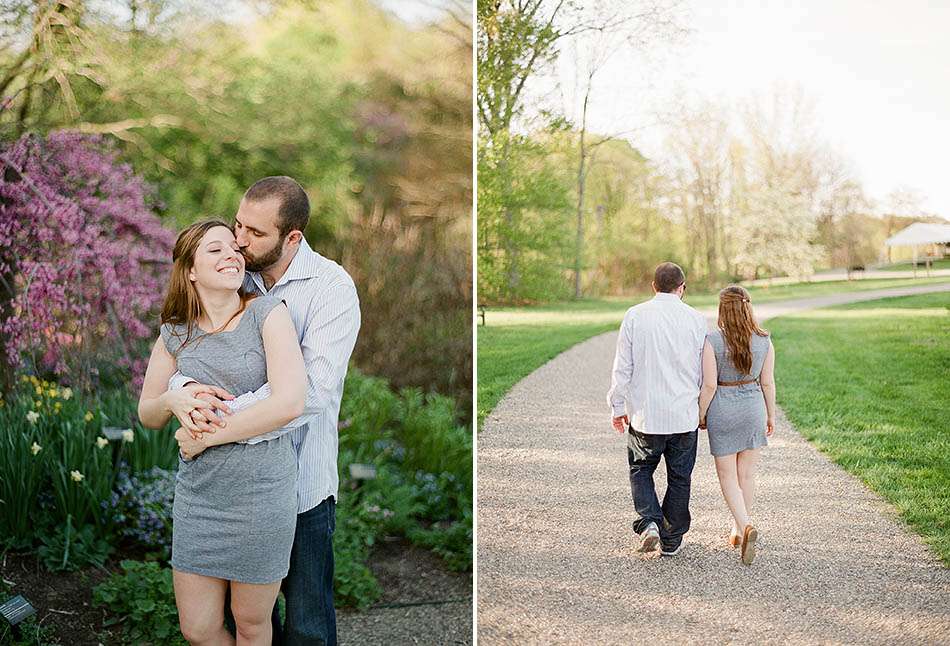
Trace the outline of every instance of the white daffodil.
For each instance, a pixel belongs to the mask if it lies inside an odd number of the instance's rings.
[[[39,420],[40,416],[36,411],[30,411],[26,414],[26,418],[29,423],[34,424]]]
[[[108,439],[105,439],[107,438],[99,436],[96,440],[97,447],[101,449],[108,445],[109,443]]]
[[[62,394],[62,399],[67,400],[71,399],[73,393],[71,389],[72,388],[67,387],[63,389]]]
[[[81,482],[84,478],[84,476],[80,471],[76,470],[72,470],[70,475],[71,475],[72,480],[76,482]]]
[[[42,449],[42,448],[38,443],[34,442],[31,447],[31,451],[34,456],[38,454]]]
[[[134,432],[131,430],[124,430],[122,433],[122,441],[130,443],[134,441]]]

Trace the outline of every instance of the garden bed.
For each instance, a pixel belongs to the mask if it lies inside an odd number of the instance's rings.
[[[177,451],[172,427],[152,432],[134,423],[134,404],[128,393],[118,390],[87,397],[62,385],[27,375],[0,405],[0,502],[0,548],[6,556],[4,593],[25,595],[39,611],[28,644],[53,643],[55,634],[74,643],[181,644],[168,559],[170,551]],[[419,581],[467,586],[470,607],[471,574],[427,578],[417,570],[434,570],[431,564],[402,571],[395,565],[401,560],[438,559],[439,569],[470,573],[472,562],[472,440],[470,427],[461,424],[453,400],[411,389],[394,392],[386,381],[351,370],[346,382],[340,436],[340,496],[334,541],[336,602],[339,606],[367,609],[396,598],[402,576],[423,593],[428,587]],[[452,603],[461,608],[458,622],[440,623],[440,634],[458,633],[457,623],[466,622],[464,594],[457,592]],[[364,464],[360,480],[350,475],[350,463]],[[430,604],[434,597],[415,598],[397,603]],[[394,540],[408,556],[392,555]],[[9,635],[0,638],[0,646],[12,644]],[[123,422],[133,429],[108,429]]]
[[[370,552],[369,565],[381,588],[381,596],[375,604],[362,611],[349,608],[338,609],[338,631],[341,644],[394,643],[472,643],[472,576],[470,572],[454,572],[438,557],[397,537],[386,537]],[[112,560],[103,568],[88,568],[77,572],[48,573],[34,555],[9,552],[0,561],[0,573],[9,595],[22,594],[37,608],[37,622],[41,628],[45,644],[69,644],[73,646],[94,646],[117,643],[120,631],[103,625],[108,618],[107,610],[93,606],[92,588],[101,583],[112,573],[120,572],[118,560]],[[419,616],[434,613],[440,618],[436,621],[419,621]],[[10,644],[10,639],[0,639],[0,644]]]

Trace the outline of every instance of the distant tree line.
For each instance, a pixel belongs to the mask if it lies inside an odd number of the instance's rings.
[[[728,105],[701,99],[683,100],[665,115],[664,157],[648,159],[621,133],[592,133],[586,121],[595,77],[613,51],[619,48],[648,49],[680,34],[676,2],[599,3],[596,9],[582,3],[523,0],[516,2],[478,2],[478,146],[478,292],[480,301],[517,303],[629,292],[646,287],[656,263],[671,259],[685,266],[693,284],[713,287],[729,281],[784,275],[806,278],[820,268],[865,266],[879,261],[884,238],[921,218],[920,196],[898,189],[883,204],[872,204],[847,161],[819,136],[811,102],[799,90],[779,87],[769,94]],[[555,59],[570,54],[576,71],[576,116],[530,104],[531,78],[549,71]]]

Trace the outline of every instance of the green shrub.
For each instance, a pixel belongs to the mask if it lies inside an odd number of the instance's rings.
[[[19,636],[15,636],[11,627],[5,621],[0,628],[0,646],[54,646],[60,644],[54,633],[54,629],[50,626],[44,626],[38,623],[37,616],[33,615],[22,622],[18,625]]]
[[[92,526],[87,525],[77,528],[73,526],[71,517],[68,516],[66,524],[49,528],[41,538],[42,546],[36,551],[39,558],[48,571],[74,571],[87,566],[102,567],[113,550],[109,542],[97,536]]]
[[[137,405],[126,391],[97,392],[94,399],[84,398],[67,387],[25,374],[17,381],[15,389],[0,401],[0,543],[18,549],[29,549],[43,541],[44,563],[58,563],[57,569],[71,569],[80,563],[97,563],[102,541],[114,542],[116,529],[111,508],[118,466],[130,462],[132,473],[145,473],[157,465],[172,469],[177,462],[177,447],[170,426],[160,431],[148,431],[132,424],[132,434],[122,439],[108,439],[103,435],[102,426],[130,427]],[[78,557],[76,564],[69,564],[70,553]],[[86,525],[92,528],[93,536],[87,539]]]
[[[36,503],[37,498],[47,481],[49,451],[43,453],[40,441],[45,441],[36,427],[14,419],[26,413],[7,404],[0,411],[0,533],[10,545],[18,549],[29,547],[33,541],[33,524],[31,512]]]
[[[99,446],[96,442],[96,431],[88,426],[83,420],[56,420],[55,427],[46,439],[51,456],[48,463],[50,480],[58,519],[63,520],[70,517],[77,527],[93,522],[100,536],[108,536],[111,525],[111,521],[102,504],[110,499],[115,472],[112,452],[108,445]]]
[[[133,441],[122,445],[123,450],[122,461],[126,462],[133,474],[144,473],[156,467],[168,470],[176,470],[178,461],[178,446],[173,434],[179,425],[174,416],[164,428],[155,430],[142,427],[138,420],[137,409],[137,401],[125,387],[101,393],[97,402],[99,415],[103,426],[109,426],[133,430]]]
[[[400,535],[439,554],[451,568],[463,570],[470,569],[472,562],[472,458],[473,440],[471,429],[460,424],[455,402],[449,398],[433,394],[424,395],[419,389],[405,389],[396,395],[386,381],[351,370],[348,374],[341,413],[340,448],[341,497],[336,545],[338,577],[341,561],[355,561],[354,555],[368,554],[377,537],[384,534]],[[349,477],[349,465],[354,462],[372,464],[377,470],[375,479],[356,484]],[[347,583],[362,580],[364,572],[349,573]],[[342,595],[338,589],[338,596],[359,599],[359,594],[349,593]]]
[[[376,528],[352,506],[352,502],[345,497],[337,507],[336,530],[334,538],[334,598],[337,605],[365,608],[377,600],[381,593],[379,584],[366,564],[369,554],[369,549],[375,540]]]
[[[148,645],[186,645],[180,633],[172,579],[172,571],[154,562],[139,562],[126,560],[121,563],[124,574],[115,574],[93,589],[94,606],[106,606],[110,618],[103,622],[105,626],[123,624],[123,640],[125,644]]]

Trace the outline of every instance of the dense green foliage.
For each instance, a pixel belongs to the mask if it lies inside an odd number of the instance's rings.
[[[559,170],[551,163],[546,148],[523,137],[514,136],[492,146],[483,139],[478,148],[478,217],[479,297],[482,302],[495,302],[501,300],[542,299],[551,300],[566,297],[568,293],[563,277],[570,238],[570,228],[566,215],[570,208],[569,194]]]
[[[776,375],[779,403],[797,429],[831,459],[855,475],[896,507],[904,520],[950,565],[950,501],[946,494],[950,487],[950,439],[947,434],[946,403],[950,398],[950,295],[943,293],[871,301],[776,318],[769,325],[776,348]]]
[[[387,534],[404,535],[412,541],[437,552],[452,569],[466,570],[472,567],[473,531],[473,477],[472,466],[473,437],[470,427],[460,424],[456,404],[450,399],[437,395],[424,395],[417,389],[407,389],[398,394],[391,391],[384,380],[357,375],[348,378],[341,415],[340,468],[341,472],[341,502],[338,521],[342,526],[353,525],[352,537],[366,548],[371,547],[379,536]],[[376,478],[355,483],[349,475],[349,463],[374,465]]]
[[[140,440],[139,455],[146,451],[164,431],[149,431],[128,422],[133,418],[134,408],[127,394],[123,396],[129,407],[121,420],[114,421],[127,431],[123,438],[106,439],[103,429],[111,420],[97,401],[56,384],[30,376],[22,376],[15,392],[8,395],[0,409],[0,459],[4,460],[0,478],[0,540],[7,545],[25,549],[41,543],[39,554],[45,562],[56,569],[75,569],[90,564],[101,564],[109,551],[101,542],[111,543],[116,527],[109,506],[118,465],[129,459],[129,446]],[[116,413],[113,401],[108,412]]]
[[[124,574],[115,573],[94,589],[93,597],[95,605],[107,608],[110,616],[104,626],[122,624],[123,644],[166,644],[176,646],[188,644],[182,637],[178,628],[178,614],[175,600],[171,569],[161,567],[157,562],[141,562],[126,560],[120,564]]]

